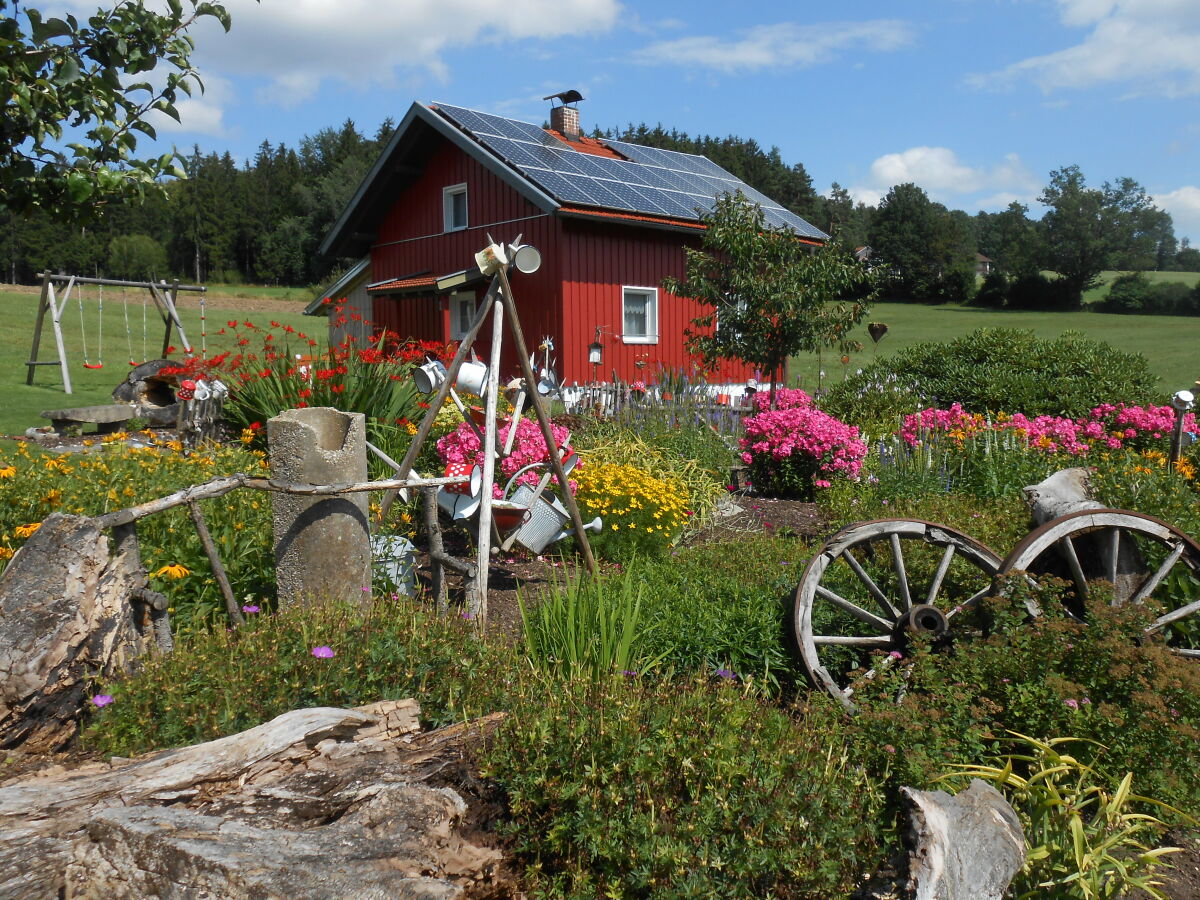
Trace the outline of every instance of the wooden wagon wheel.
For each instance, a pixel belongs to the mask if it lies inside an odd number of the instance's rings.
[[[914,519],[891,519],[850,524],[828,539],[806,568],[795,591],[792,625],[802,659],[812,681],[852,710],[853,678],[871,678],[883,652],[882,665],[903,652],[911,636],[919,633],[941,643],[980,633],[982,627],[975,608],[989,592],[1001,558],[980,542],[947,526]]]
[[[1071,583],[1072,596],[1067,600],[1070,613],[1082,616],[1087,604],[1090,582],[1104,581],[1113,587],[1113,604],[1140,603],[1155,594],[1166,610],[1145,630],[1149,633],[1163,632],[1177,654],[1200,659],[1200,545],[1164,521],[1150,516],[1121,509],[1094,509],[1068,514],[1047,522],[1024,537],[1002,563],[997,578],[1021,571],[1034,576],[1052,574]]]

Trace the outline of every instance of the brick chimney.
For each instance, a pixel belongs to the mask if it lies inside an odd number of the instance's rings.
[[[550,128],[557,131],[570,141],[578,141],[580,137],[579,122],[579,113],[577,108],[564,105],[552,107],[550,111]]]

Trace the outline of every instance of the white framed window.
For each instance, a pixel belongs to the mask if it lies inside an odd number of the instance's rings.
[[[471,326],[477,311],[476,295],[474,291],[457,291],[450,295],[449,301],[451,340],[460,340],[464,338]]]
[[[623,288],[622,320],[623,324],[622,337],[624,343],[641,344],[658,344],[658,289],[651,287],[638,287],[628,286]]]
[[[444,232],[448,232],[466,229],[468,225],[467,187],[466,183],[443,187]]]

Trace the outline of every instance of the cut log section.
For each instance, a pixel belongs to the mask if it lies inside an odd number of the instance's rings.
[[[465,745],[491,731],[502,715],[421,735],[417,701],[403,699],[350,710],[319,708],[295,710],[250,730],[204,744],[76,771],[29,778],[0,787],[0,896],[121,898],[208,896],[227,898],[460,898],[495,879],[502,859],[498,850],[465,840],[457,830],[467,806],[455,791],[428,783],[430,777],[463,754]]]

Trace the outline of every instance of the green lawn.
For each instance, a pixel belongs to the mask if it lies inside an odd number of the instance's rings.
[[[832,350],[820,356],[807,355],[793,359],[792,374],[802,377],[802,386],[810,390],[818,386],[818,370],[824,368],[826,386],[878,358],[883,358],[913,344],[931,341],[948,341],[981,327],[1004,327],[1034,330],[1040,337],[1053,337],[1070,330],[1079,331],[1094,339],[1104,341],[1126,351],[1141,353],[1149,359],[1153,371],[1163,379],[1164,394],[1190,386],[1200,377],[1200,317],[1134,316],[1081,312],[1067,313],[989,310],[953,305],[932,306],[904,303],[878,303],[869,311],[868,321],[886,323],[890,329],[877,346],[873,344],[863,324],[852,335],[864,345],[864,351],[852,355],[846,366]],[[1158,273],[1198,278],[1197,273]]]
[[[89,359],[94,365],[102,348],[103,369],[85,369],[82,349],[80,311],[72,297],[63,315],[62,323],[73,393],[66,395],[58,366],[37,366],[32,387],[26,384],[26,373],[37,310],[38,294],[34,288],[0,290],[7,314],[0,325],[0,384],[4,390],[4,402],[0,409],[0,434],[20,434],[30,427],[49,423],[39,415],[44,410],[111,403],[111,392],[127,373],[131,354],[139,363],[143,358],[158,359],[164,328],[152,305],[148,311],[148,335],[143,342],[141,297],[128,296],[128,311],[130,326],[127,334],[124,307],[119,292],[105,292],[102,345],[98,344],[100,325],[94,288],[88,287],[83,316]],[[295,312],[247,313],[237,310],[235,300],[223,296],[206,302],[208,356],[232,349],[230,337],[217,334],[229,318],[247,319],[264,325],[273,319],[324,339],[326,327],[324,318],[302,316],[302,306],[297,304]],[[186,333],[198,351],[201,344],[200,313],[196,307],[185,307],[179,311]],[[48,317],[43,330],[39,360],[56,359],[53,334]],[[183,358],[178,351],[171,358]]]

